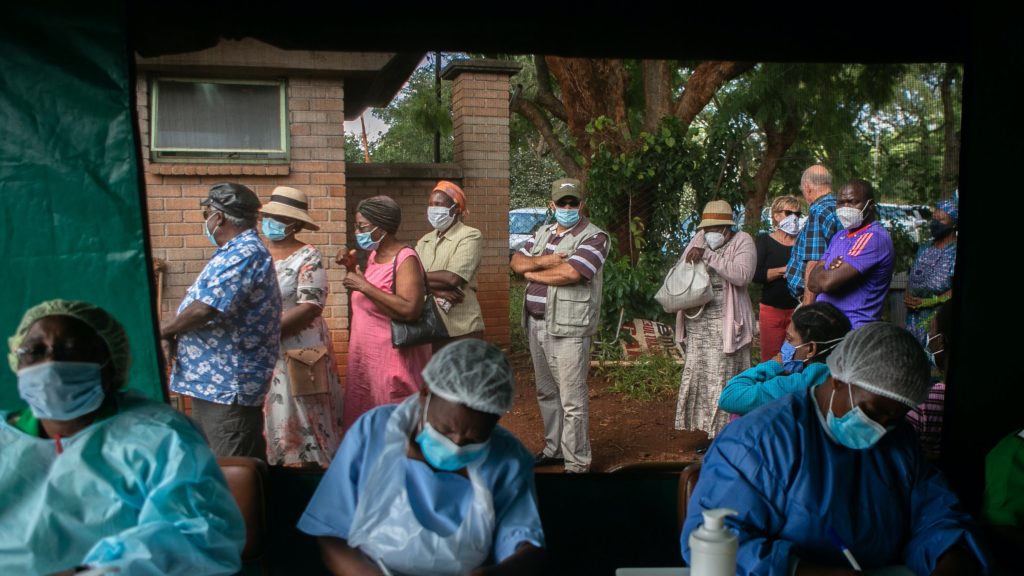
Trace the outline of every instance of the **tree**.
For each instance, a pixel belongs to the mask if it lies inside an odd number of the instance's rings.
[[[370,144],[370,157],[375,162],[433,162],[434,132],[441,131],[441,161],[452,162],[453,146],[451,108],[451,83],[442,83],[442,100],[439,104],[436,99],[433,65],[425,65],[417,68],[397,97],[385,108],[372,110],[373,115],[387,124],[388,130],[380,134],[376,141]]]

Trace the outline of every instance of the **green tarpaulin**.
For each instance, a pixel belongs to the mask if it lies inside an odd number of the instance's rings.
[[[45,299],[58,298],[88,300],[108,309],[127,327],[131,341],[133,358],[129,386],[156,398],[162,398],[151,305],[152,297],[145,248],[144,204],[139,190],[137,148],[134,133],[124,8],[120,3],[23,3],[3,8],[0,21],[0,237],[3,271],[0,283],[0,332],[7,352],[6,337],[12,334],[25,309]],[[10,409],[19,404],[14,374],[4,366],[0,371],[0,409]]]

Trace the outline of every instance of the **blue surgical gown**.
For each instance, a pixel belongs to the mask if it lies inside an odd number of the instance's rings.
[[[787,395],[752,412],[727,426],[708,450],[688,510],[681,538],[682,556],[690,563],[689,534],[702,523],[701,510],[725,507],[740,512],[725,523],[738,534],[737,575],[787,575],[792,557],[835,567],[848,567],[847,561],[829,539],[827,529],[832,526],[864,569],[903,564],[919,575],[931,574],[939,557],[958,541],[968,547],[985,567],[985,559],[970,528],[970,517],[956,510],[958,500],[935,469],[929,465],[910,427],[902,421],[869,450],[851,450],[835,442],[827,432],[810,387],[804,392]]]
[[[330,536],[347,540],[359,495],[365,491],[370,468],[383,447],[387,422],[398,405],[386,405],[374,409],[361,416],[349,430],[298,524],[299,530],[314,536]],[[533,474],[532,456],[514,436],[498,425],[491,435],[489,452],[479,469],[482,478],[492,491],[495,512],[494,557],[498,563],[514,553],[519,544],[528,542],[542,548],[544,539],[536,502]],[[408,489],[414,513],[424,527],[444,536],[452,533],[461,522],[472,496],[470,482],[463,477],[452,473],[437,472],[418,461],[408,461],[406,465]],[[418,402],[417,394],[405,401]]]
[[[233,574],[240,569],[245,536],[243,520],[214,456],[199,432],[184,416],[169,407],[127,392],[116,395],[117,411],[113,416],[96,422],[71,437],[62,439],[63,453],[57,454],[54,440],[30,436],[7,423],[8,413],[0,413],[0,574],[47,574],[83,565],[119,567],[121,574]]]

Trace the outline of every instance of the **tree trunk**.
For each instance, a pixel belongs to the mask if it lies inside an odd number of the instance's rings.
[[[709,61],[700,63],[688,80],[683,94],[676,103],[674,115],[682,121],[687,128],[699,112],[702,111],[720,87],[727,82],[753,67],[753,63],[745,62]]]
[[[672,114],[672,92],[671,83],[672,79],[673,63],[665,60],[643,60],[643,74],[645,105],[643,130],[651,134],[657,129],[662,119]]]
[[[569,130],[578,151],[583,157],[584,169],[590,166],[590,158],[596,146],[606,142],[616,152],[625,150],[631,139],[627,120],[626,103],[626,92],[628,75],[622,61],[617,59],[589,59],[546,56],[545,61],[558,83],[567,117]],[[587,124],[602,116],[614,121],[616,129],[592,134],[586,132]]]
[[[943,111],[943,131],[944,149],[940,188],[940,198],[951,198],[953,191],[958,187],[959,173],[960,132],[957,128],[957,121],[954,106],[954,90],[953,83],[958,81],[958,72],[955,64],[947,64],[940,88]]]
[[[800,124],[797,115],[791,112],[786,118],[780,131],[769,123],[762,127],[766,137],[765,151],[762,160],[754,177],[754,188],[746,192],[747,198],[745,203],[746,215],[746,224],[755,230],[759,228],[762,209],[765,205],[770,184],[780,161],[788,150],[795,142],[800,130]]]
[[[558,164],[569,176],[582,180],[584,172],[581,166],[575,160],[572,155],[560,141],[554,131],[550,121],[537,104],[524,98],[515,97],[510,104],[511,111],[519,114],[531,122],[538,131]]]

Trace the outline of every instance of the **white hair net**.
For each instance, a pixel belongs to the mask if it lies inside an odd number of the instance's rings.
[[[475,410],[500,416],[512,408],[514,392],[514,380],[511,366],[503,353],[497,347],[477,339],[466,339],[453,342],[434,354],[422,372],[424,379],[432,393],[446,400],[464,405]]]
[[[12,371],[17,371],[18,362],[15,350],[20,346],[30,327],[39,319],[49,316],[68,316],[78,319],[95,331],[105,344],[114,368],[115,385],[119,386],[125,384],[130,363],[130,349],[127,334],[124,328],[115,318],[102,308],[87,302],[55,299],[43,302],[27,310],[14,334],[8,340],[9,347],[8,360]]]
[[[848,334],[827,359],[827,364],[834,379],[854,385],[873,393],[896,400],[912,408],[918,405],[926,399],[929,386],[929,363],[920,343],[907,331],[889,323],[873,322],[862,326]]]

